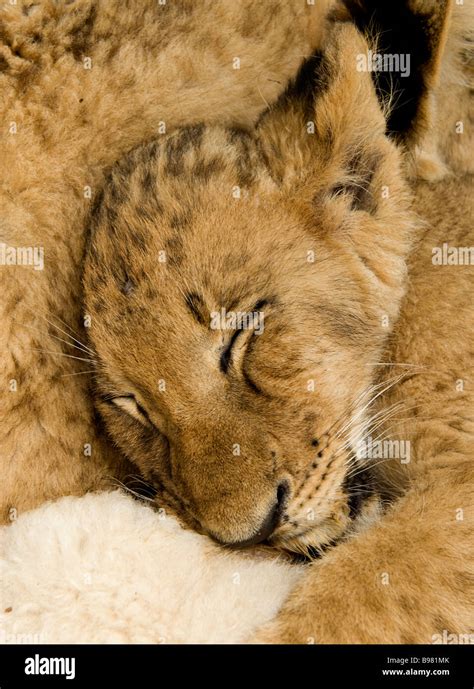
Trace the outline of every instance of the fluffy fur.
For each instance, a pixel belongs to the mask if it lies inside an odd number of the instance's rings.
[[[104,170],[135,145],[181,125],[199,121],[251,126],[264,108],[277,97],[303,58],[317,45],[327,2],[319,2],[313,7],[297,0],[289,2],[178,0],[161,4],[154,0],[138,0],[123,7],[121,0],[60,2],[20,0],[14,4],[3,3],[0,12],[0,71],[2,152],[0,241],[12,247],[43,247],[45,270],[35,270],[30,266],[0,266],[1,316],[3,326],[0,336],[1,368],[4,373],[0,414],[1,478],[0,505],[1,519],[11,519],[42,501],[67,494],[80,494],[104,484],[109,476],[130,471],[95,426],[86,376],[78,376],[75,356],[82,357],[87,350],[81,349],[80,268],[84,244],[86,218],[103,182]],[[239,69],[234,69],[234,58],[240,58]]]
[[[365,45],[352,26],[336,27],[318,68],[329,83],[316,101],[314,134],[306,133],[307,103],[293,88],[260,122],[255,135],[235,128],[190,127],[133,151],[113,169],[93,218],[84,271],[85,315],[90,317],[90,356],[96,371],[96,401],[112,437],[152,485],[193,526],[228,544],[253,539],[277,502],[288,518],[275,533],[274,542],[286,547],[323,546],[343,534],[350,522],[350,490],[343,485],[350,453],[350,433],[343,433],[344,424],[354,429],[368,398],[372,375],[371,362],[379,359],[386,334],[381,315],[396,319],[404,284],[406,256],[414,223],[396,149],[384,135],[385,123],[367,72],[352,80],[352,60]],[[232,329],[210,328],[211,316],[220,310],[264,313],[265,329],[260,337],[251,327],[234,337]],[[142,413],[123,413],[124,398],[133,396]],[[378,200],[380,184],[390,185],[390,199]],[[369,256],[367,237],[374,237]]]
[[[205,537],[182,529],[175,519],[161,514],[118,492],[87,495],[81,498],[67,497],[22,515],[14,525],[0,528],[0,572],[2,583],[0,594],[0,643],[240,643],[259,625],[273,617],[305,567],[291,566],[275,554],[249,555],[222,550]]]
[[[457,310],[460,329],[473,330],[469,296],[473,270],[459,267],[449,272],[431,263],[431,249],[441,244],[449,222],[451,243],[469,247],[469,226],[460,200],[469,198],[472,181],[466,172],[453,181],[447,177],[434,186],[421,182],[411,189],[406,181],[415,146],[439,126],[428,107],[440,73],[453,6],[410,2],[414,22],[428,28],[422,62],[413,65],[419,102],[413,109],[409,88],[390,109],[368,73],[355,69],[357,56],[368,51],[370,37],[335,17],[320,54],[308,63],[277,104],[262,116],[254,132],[218,127],[191,127],[134,151],[113,168],[91,222],[84,281],[97,404],[110,434],[157,493],[157,504],[170,503],[189,525],[225,543],[250,543],[268,536],[275,547],[311,554],[338,541],[338,545],[312,566],[273,624],[255,639],[276,642],[364,642],[427,643],[445,630],[469,635],[474,615],[472,556],[472,393],[467,383],[457,390],[456,381],[468,375],[471,347],[453,324],[447,335],[435,313],[439,305]],[[373,490],[371,462],[362,463],[355,448],[373,434],[412,443],[408,462],[386,462],[376,483],[387,503],[384,516],[357,536],[351,527],[356,509]],[[266,325],[261,337],[251,327],[238,335],[211,324],[212,314],[220,310],[263,313]],[[462,102],[459,117],[469,121]]]
[[[451,5],[445,51],[437,58],[439,73],[428,96],[432,109],[426,108],[419,142],[407,157],[409,169],[415,160],[418,174],[426,180],[413,183],[414,204],[420,223],[414,233],[416,239],[407,264],[409,281],[399,317],[380,362],[389,362],[380,377],[394,383],[375,408],[389,414],[376,425],[375,437],[411,442],[411,461],[405,464],[395,460],[378,460],[377,474],[389,497],[400,496],[379,522],[329,553],[293,593],[276,620],[254,637],[254,641],[298,643],[310,637],[317,642],[364,643],[437,643],[449,633],[460,643],[472,642],[474,627],[474,501],[472,347],[474,328],[472,301],[474,278],[472,265],[434,265],[433,250],[446,242],[455,247],[471,247],[474,243],[471,219],[473,214],[472,145],[472,34],[474,23],[474,4]],[[430,3],[417,3],[420,11],[430,10]]]
[[[312,554],[338,544],[310,567],[276,618],[252,639],[269,642],[430,642],[436,633],[472,633],[474,614],[472,538],[472,392],[468,377],[473,327],[468,298],[473,270],[432,265],[430,252],[447,234],[454,245],[470,246],[470,228],[462,207],[473,187],[461,146],[451,130],[456,113],[467,132],[471,118],[466,28],[473,5],[409,0],[388,13],[382,2],[344,2],[352,15],[339,8],[321,46],[283,95],[259,120],[255,129],[196,123],[135,149],[112,169],[91,215],[84,279],[88,341],[81,351],[94,370],[96,404],[115,443],[137,465],[159,505],[168,504],[190,525],[226,543],[250,543],[271,534],[275,547]],[[357,55],[368,51],[373,35],[389,37],[388,49],[404,47],[403,34],[392,28],[409,15],[413,21],[414,81],[387,83],[355,69]],[[380,474],[358,460],[356,442],[374,432],[398,436],[413,443],[410,463],[384,462]],[[265,311],[265,332],[259,340],[251,329],[233,340],[224,329],[210,330],[209,313],[218,308]],[[24,430],[23,408],[41,424],[41,439],[55,423],[59,438],[68,404],[40,410],[28,394],[6,441],[18,444]],[[373,523],[355,531],[354,514],[375,485],[385,508]],[[55,454],[56,471],[47,476],[56,491],[77,489]],[[70,283],[77,275],[78,242],[64,282],[69,291],[54,293],[57,305],[71,304]],[[459,111],[442,105],[443,85],[460,83]],[[26,471],[19,461],[10,464],[8,481],[21,500],[17,477]],[[120,152],[105,150],[95,172]],[[422,180],[410,189],[407,179],[417,168]],[[87,441],[80,432],[75,437],[75,450]],[[446,311],[459,318],[446,329]],[[33,496],[42,482],[33,471]],[[111,142],[103,127],[100,141]],[[124,147],[136,144],[130,133]],[[66,307],[67,320],[78,313]]]

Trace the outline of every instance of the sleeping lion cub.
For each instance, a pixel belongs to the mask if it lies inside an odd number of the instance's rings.
[[[171,508],[189,526],[233,547],[261,543],[311,559],[307,573],[275,621],[252,640],[270,642],[431,642],[474,632],[472,407],[470,265],[465,264],[472,212],[470,79],[472,75],[472,0],[345,1],[169,0],[165,3],[81,0],[53,3],[18,2],[4,5],[0,21],[0,87],[2,94],[2,251],[38,249],[39,265],[1,265],[2,333],[1,513],[5,519],[64,494],[81,494],[138,471],[160,504]],[[89,380],[100,417],[94,418]]]
[[[134,472],[98,429],[88,388],[88,374],[77,374],[91,369],[82,331],[80,279],[88,214],[104,180],[104,171],[135,146],[186,124],[200,122],[252,127],[264,109],[276,100],[302,61],[319,44],[329,0],[310,5],[300,0],[167,0],[132,0],[124,6],[123,0],[81,0],[50,2],[17,1],[2,3],[0,14],[0,157],[1,161],[0,208],[0,358],[3,377],[0,410],[0,518],[8,521],[46,500],[110,485],[110,477]]]
[[[468,55],[458,29],[467,30],[462,7],[453,18],[450,2],[411,4],[410,31],[397,31],[396,11],[364,12],[364,3],[353,2],[351,17],[342,12],[332,15],[323,49],[307,61],[279,101],[262,116],[254,130],[196,124],[133,150],[112,169],[92,217],[84,271],[85,315],[94,370],[96,404],[109,434],[155,491],[157,503],[170,505],[186,523],[222,543],[241,547],[263,542],[286,551],[324,557],[315,560],[277,618],[253,640],[271,642],[364,642],[431,643],[447,633],[467,635],[474,631],[474,485],[471,356],[473,328],[471,297],[473,267],[442,260],[450,248],[468,247],[473,185],[458,141],[459,121],[469,127],[468,103],[456,69],[468,73]],[[374,77],[360,59],[377,50],[399,54],[411,37],[410,74],[393,75],[389,91],[386,73]],[[439,99],[452,82],[460,111]],[[367,41],[380,28],[378,47]],[[426,179],[409,184],[409,171]]]

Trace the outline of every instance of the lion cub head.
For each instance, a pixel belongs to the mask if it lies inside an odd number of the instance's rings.
[[[308,62],[276,106],[263,115],[254,132],[198,125],[184,128],[133,151],[113,169],[93,216],[84,277],[86,313],[91,316],[90,339],[97,356],[95,399],[111,437],[158,491],[157,500],[171,503],[189,524],[225,544],[248,545],[267,539],[274,546],[296,551],[323,545],[337,538],[350,525],[354,494],[361,494],[357,442],[377,423],[370,411],[371,400],[384,388],[373,386],[375,365],[397,314],[404,287],[405,261],[412,221],[396,148],[385,135],[385,123],[369,73],[356,71],[356,55],[367,50],[364,40],[350,24],[334,26],[325,51]]]

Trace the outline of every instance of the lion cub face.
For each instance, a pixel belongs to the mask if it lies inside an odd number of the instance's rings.
[[[97,355],[96,401],[110,435],[158,491],[158,500],[170,503],[193,526],[228,544],[248,545],[266,539],[276,546],[297,551],[326,544],[344,532],[351,520],[351,479],[361,468],[356,456],[358,440],[370,425],[369,402],[376,392],[371,386],[373,371],[402,293],[408,219],[396,152],[383,135],[383,122],[370,87],[372,140],[360,139],[360,122],[341,122],[339,109],[331,110],[331,88],[325,87],[317,132],[300,134],[308,112],[292,92],[254,134],[229,129],[189,127],[134,151],[112,171],[95,213],[84,273],[85,310],[91,316],[90,339]],[[383,183],[391,189],[385,200],[380,194]],[[332,141],[325,134],[325,118],[333,133]],[[292,140],[287,133],[291,125],[297,132]]]

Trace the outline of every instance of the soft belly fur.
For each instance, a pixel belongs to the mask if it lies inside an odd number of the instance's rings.
[[[0,527],[0,569],[2,576],[0,599],[0,643],[221,643],[226,644],[243,642],[258,626],[274,616],[291,589],[300,577],[304,567],[291,565],[275,553],[250,554],[224,551],[205,537],[182,529],[177,521],[169,516],[165,519],[155,511],[118,492],[85,495],[81,498],[67,497],[22,515],[12,527]]]

